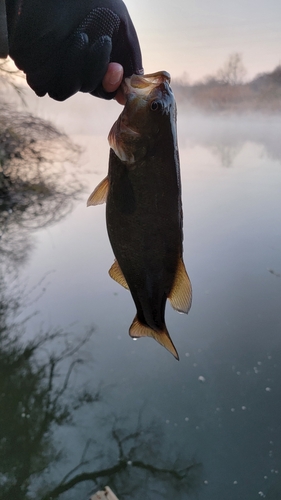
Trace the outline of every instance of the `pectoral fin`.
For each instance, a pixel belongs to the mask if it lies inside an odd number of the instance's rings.
[[[182,258],[180,258],[172,289],[168,297],[173,308],[179,312],[188,313],[191,306],[192,300],[192,286],[184,265]]]
[[[110,277],[118,283],[125,288],[129,290],[129,287],[121,269],[116,259],[113,264],[109,270],[109,273]]]
[[[140,133],[132,128],[128,123],[127,117],[122,114],[119,117],[117,121],[113,125],[108,136],[108,141],[111,148],[120,160],[129,164],[133,164],[135,160],[135,157],[133,153],[134,149],[130,145],[132,141],[140,136]]]
[[[178,361],[179,357],[176,349],[174,345],[166,328],[162,331],[157,332],[148,326],[143,324],[139,322],[139,321],[136,315],[131,326],[130,325],[129,333],[132,338],[146,337],[146,336],[154,338],[157,342],[167,349]]]
[[[102,204],[106,202],[109,188],[109,181],[107,176],[106,178],[101,181],[90,196],[89,197],[87,202],[87,206],[96,205]]]

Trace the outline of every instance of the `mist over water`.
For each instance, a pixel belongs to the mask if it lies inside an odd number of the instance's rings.
[[[188,316],[178,314],[167,305],[167,325],[180,356],[179,364],[158,343],[146,338],[134,342],[127,332],[136,311],[129,293],[107,276],[113,256],[105,229],[105,206],[85,208],[87,197],[107,173],[108,152],[107,135],[121,107],[79,94],[65,103],[55,103],[46,98],[39,100],[30,94],[28,100],[30,109],[63,129],[83,150],[76,162],[75,174],[83,186],[83,192],[77,200],[73,196],[73,210],[58,221],[32,228],[28,256],[1,284],[1,304],[5,304],[4,330],[20,337],[11,349],[2,338],[2,407],[14,405],[15,411],[2,421],[0,441],[4,461],[0,459],[0,486],[8,499],[85,499],[108,483],[120,499],[194,498],[201,500],[279,498],[281,489],[280,477],[281,441],[280,415],[281,323],[281,154],[280,137],[281,115],[265,113],[208,113],[188,108],[183,101],[178,101],[178,132],[181,166],[184,218],[184,260],[193,285],[193,305]],[[45,340],[24,358],[22,345],[40,340],[43,334]],[[12,433],[17,443],[25,442],[26,446],[5,447]],[[56,173],[59,186],[63,185],[64,173]],[[24,230],[19,223],[15,234]],[[18,305],[12,307],[12,296]]]

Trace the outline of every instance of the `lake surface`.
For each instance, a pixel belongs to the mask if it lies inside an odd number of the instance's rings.
[[[167,304],[166,317],[167,325],[180,357],[179,363],[162,347],[149,338],[133,341],[127,333],[136,311],[130,294],[111,279],[107,273],[114,259],[105,228],[105,206],[86,208],[86,200],[94,188],[106,175],[108,154],[107,134],[121,107],[84,96],[76,96],[67,103],[53,103],[47,99],[37,100],[30,96],[30,109],[62,128],[83,151],[73,165],[56,166],[55,183],[63,189],[72,173],[83,183],[83,190],[69,202],[68,209],[59,216],[59,207],[53,208],[51,200],[47,215],[58,216],[36,224],[36,213],[29,225],[20,219],[9,234],[9,244],[15,254],[25,253],[19,263],[11,253],[5,257],[5,276],[1,280],[1,322],[0,396],[1,406],[0,430],[0,497],[4,500],[84,500],[107,483],[121,500],[161,499],[232,500],[281,499],[281,194],[281,117],[254,115],[224,117],[192,115],[179,105],[178,125],[184,212],[184,260],[193,285],[193,304],[189,315],[179,315]]]

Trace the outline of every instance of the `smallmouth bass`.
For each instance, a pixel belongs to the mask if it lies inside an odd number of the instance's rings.
[[[129,329],[130,337],[137,338],[147,336],[153,338],[172,353],[177,360],[179,356],[165,325],[165,305],[168,297],[173,308],[179,312],[188,313],[192,299],[192,287],[183,262],[183,231],[180,172],[176,124],[176,103],[170,85],[170,75],[163,71],[148,75],[133,75],[122,83],[127,100],[124,109],[110,131],[108,139],[110,147],[108,176],[99,184],[89,198],[87,205],[96,205],[106,202],[106,219],[109,238],[116,259],[109,271],[111,277],[130,291],[136,307],[137,313]]]

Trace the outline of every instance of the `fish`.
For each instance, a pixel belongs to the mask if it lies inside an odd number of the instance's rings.
[[[125,79],[122,85],[126,100],[124,108],[116,122],[112,126],[108,138],[110,147],[108,175],[99,184],[88,199],[87,206],[98,205],[106,202],[106,220],[108,236],[116,259],[108,272],[111,278],[130,291],[136,307],[136,315],[129,329],[129,334],[132,338],[151,337],[173,354],[178,361],[179,356],[168,331],[165,321],[165,306],[168,298],[175,311],[188,314],[192,300],[192,286],[183,261],[183,220],[179,155],[177,139],[177,117],[176,102],[170,84],[170,74],[164,70],[152,74],[134,75]]]

